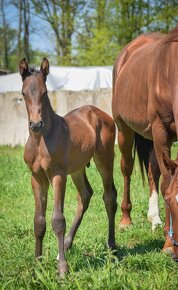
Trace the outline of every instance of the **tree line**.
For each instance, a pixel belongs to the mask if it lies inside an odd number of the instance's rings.
[[[155,31],[166,33],[177,24],[178,18],[178,0],[172,0],[89,0],[0,0],[0,67],[11,71],[15,71],[19,60],[24,56],[31,63],[36,63],[44,55],[50,58],[50,62],[57,65],[71,65],[78,66],[101,65],[112,65],[118,53],[124,45],[141,33]],[[42,27],[46,25],[48,32],[52,36],[53,52],[49,54],[47,51],[39,49],[33,49],[33,44],[31,38],[34,34],[38,35],[40,40],[40,33],[38,27]],[[13,17],[9,19],[8,15],[10,10],[16,11],[15,26]],[[43,30],[44,35],[46,30]]]

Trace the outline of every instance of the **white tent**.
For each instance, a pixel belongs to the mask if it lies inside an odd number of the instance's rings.
[[[47,78],[47,89],[50,91],[55,91],[61,89],[61,90],[72,91],[92,90],[107,89],[112,87],[112,67],[108,66],[109,67],[60,67],[50,66],[50,73]],[[19,73],[14,73],[12,74],[0,76],[0,93],[12,92],[16,92],[21,91],[22,85],[21,77]]]
[[[111,115],[112,75],[112,67],[60,67],[50,66],[50,72],[47,78],[47,88],[49,92],[49,96],[53,109],[54,107],[55,112],[62,116],[77,107],[88,104],[94,105],[107,112]],[[0,145],[9,145],[13,146],[19,144],[25,145],[28,135],[28,120],[24,101],[21,95],[22,85],[22,81],[19,72],[16,73],[0,76]]]

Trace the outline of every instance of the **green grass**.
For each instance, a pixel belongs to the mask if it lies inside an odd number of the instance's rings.
[[[120,155],[116,146],[116,152],[114,177],[118,193],[118,209],[116,217],[116,239],[118,247],[118,256],[113,256],[106,246],[107,234],[107,219],[102,198],[102,186],[100,178],[93,163],[87,171],[88,176],[94,190],[94,194],[87,212],[75,238],[73,247],[66,254],[70,269],[69,274],[63,279],[58,276],[56,259],[57,253],[57,243],[51,227],[51,217],[53,205],[53,195],[51,189],[48,198],[47,221],[47,230],[44,242],[42,263],[37,262],[34,257],[34,243],[33,226],[34,204],[33,196],[30,184],[30,173],[23,160],[23,148],[0,147],[0,270],[0,289],[91,289],[178,289],[178,265],[168,256],[161,251],[164,241],[163,228],[158,228],[155,233],[152,233],[150,224],[147,220],[148,196],[148,186],[143,187],[138,162],[136,161],[132,178],[131,195],[133,207],[132,216],[134,225],[126,231],[122,232],[118,228],[119,221],[121,216],[120,205],[123,189],[123,181],[119,166]],[[71,224],[76,208],[76,191],[69,176],[67,186],[65,204],[65,215],[68,229]],[[161,195],[159,200],[162,220],[164,220],[164,205]],[[178,148],[173,148],[174,157]]]

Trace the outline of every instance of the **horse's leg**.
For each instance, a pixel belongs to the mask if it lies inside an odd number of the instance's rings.
[[[106,210],[108,217],[109,226],[108,237],[108,244],[109,248],[114,249],[116,248],[115,239],[115,216],[117,209],[117,192],[114,184],[113,175],[114,150],[114,144],[110,143],[106,144],[99,149],[98,147],[96,152],[94,155],[94,161],[102,179],[104,190],[103,198],[105,205]]]
[[[44,174],[40,176],[40,178],[35,175],[32,175],[31,180],[35,201],[35,206],[34,225],[34,230],[36,242],[35,249],[35,256],[38,257],[42,255],[42,244],[43,240],[46,230],[46,222],[45,217],[47,202],[47,196],[49,185],[49,184],[48,180]]]
[[[132,207],[131,201],[130,198],[130,189],[131,175],[132,173],[134,160],[132,156],[132,149],[134,142],[134,132],[128,127],[124,124],[122,124],[122,131],[118,130],[118,143],[121,153],[121,168],[122,174],[124,178],[124,192],[123,199],[121,205],[122,215],[120,223],[120,228],[124,228],[132,224],[132,220],[131,219],[130,214]]]
[[[161,122],[159,118],[158,117],[152,126],[152,131],[155,151],[162,177],[161,187],[161,191],[164,199],[165,197],[165,192],[169,185],[171,176],[170,177],[170,173],[166,167],[163,160],[163,153],[167,155],[168,156],[170,156],[170,150],[172,143],[172,141],[168,139],[168,134]],[[166,204],[165,205],[166,217],[165,222],[164,231],[166,239],[163,249],[165,251],[172,252],[173,254],[173,246],[170,238],[168,234],[168,233],[170,226],[170,211]]]
[[[152,224],[152,230],[154,231],[157,225],[161,225],[162,223],[159,214],[158,196],[159,184],[160,172],[159,167],[155,153],[154,149],[153,149],[150,154],[149,160],[148,173],[148,178],[150,190],[149,204],[148,215],[148,219]]]
[[[66,228],[66,224],[65,219],[63,212],[64,206],[64,202],[66,183],[66,176],[55,175],[52,179],[52,183],[54,194],[54,208],[52,218],[52,226],[55,233],[58,241],[59,257],[59,261],[58,268],[59,272],[61,275],[65,274],[68,270],[67,262],[66,261],[64,251],[64,237]]]
[[[69,249],[72,245],[75,235],[80,224],[82,220],[84,214],[88,207],[93,191],[90,185],[86,175],[85,169],[80,170],[82,171],[78,171],[78,172],[71,175],[73,181],[78,191],[77,200],[78,202],[76,214],[72,225],[70,230],[66,238],[65,239],[64,245],[65,251]]]

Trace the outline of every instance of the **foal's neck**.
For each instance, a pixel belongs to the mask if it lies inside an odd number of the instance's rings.
[[[43,107],[42,118],[44,122],[45,126],[44,127],[44,135],[48,135],[51,130],[52,129],[55,115],[55,113],[51,105],[48,95],[47,95],[44,101]]]

